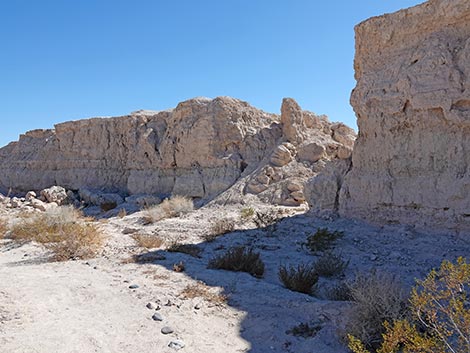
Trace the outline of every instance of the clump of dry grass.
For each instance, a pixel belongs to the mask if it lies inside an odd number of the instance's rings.
[[[131,235],[131,236],[136,242],[139,247],[142,247],[147,249],[151,249],[158,248],[162,246],[164,242],[163,239],[159,237],[154,235],[136,233]]]
[[[178,272],[184,272],[185,268],[185,265],[183,261],[180,261],[180,262],[173,265],[173,271]]]
[[[125,218],[123,217],[127,216],[127,212],[125,208],[121,208],[118,213],[118,217],[121,218]]]
[[[370,271],[372,272],[357,274],[355,280],[349,284],[350,295],[355,305],[349,316],[345,326],[345,332],[359,339],[369,348],[376,348],[383,340],[382,334],[386,331],[382,323],[386,321],[391,323],[405,318],[409,315],[408,298],[407,292],[396,276],[385,272]]]
[[[207,242],[211,242],[215,240],[217,237],[233,231],[235,227],[235,223],[232,219],[227,218],[223,219],[220,219],[215,222],[212,226],[208,234],[203,235],[203,239]]]
[[[244,207],[240,212],[240,218],[243,220],[247,220],[253,217],[255,213],[255,212],[254,208],[250,207]]]
[[[161,220],[166,218],[177,217],[190,212],[193,211],[194,207],[193,201],[190,198],[177,195],[165,200],[159,204],[145,209],[143,219],[146,224],[150,224],[155,223]]]
[[[8,229],[7,223],[4,219],[0,219],[0,239],[3,239],[5,236]]]
[[[282,265],[280,266],[278,274],[279,278],[286,288],[295,291],[302,293],[308,294],[312,294],[319,277],[315,270],[314,266],[310,264],[300,264],[296,267],[290,266],[289,267]]]
[[[240,246],[229,249],[224,255],[215,257],[209,261],[208,267],[215,269],[225,269],[223,270],[246,272],[257,278],[263,277],[265,267],[260,257],[260,254],[256,252],[251,248],[245,248],[244,246]]]
[[[20,215],[16,223],[11,227],[10,238],[16,241],[23,242],[34,241],[43,245],[53,252],[53,259],[57,261],[63,261],[71,259],[84,258],[89,258],[95,256],[104,243],[104,236],[96,226],[91,223],[89,219],[84,218],[80,212],[71,206],[60,207],[52,208],[43,213],[25,214]]]
[[[213,288],[211,288],[204,283],[199,281],[195,284],[187,286],[180,294],[181,297],[185,299],[202,298],[206,301],[213,304],[217,305],[221,305],[226,303],[228,299],[228,296],[224,294],[216,292]]]
[[[202,250],[197,245],[191,244],[183,244],[176,241],[174,241],[168,246],[166,250],[169,252],[174,252],[183,253],[194,257],[199,258]]]
[[[343,259],[342,255],[338,254],[335,254],[331,252],[326,252],[314,263],[314,270],[319,276],[328,277],[338,276],[344,273],[345,269],[349,266],[349,261]]]
[[[307,237],[307,241],[304,245],[312,252],[314,253],[323,251],[328,250],[335,244],[337,240],[344,236],[344,232],[340,231],[331,231],[326,228],[318,228],[314,234]]]

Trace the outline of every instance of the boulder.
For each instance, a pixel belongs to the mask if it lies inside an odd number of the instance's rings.
[[[67,200],[68,196],[67,195],[66,189],[60,186],[54,186],[41,190],[40,195],[48,202],[54,202],[60,205],[64,204]]]

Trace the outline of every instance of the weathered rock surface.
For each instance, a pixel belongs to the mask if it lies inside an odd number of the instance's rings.
[[[342,187],[339,204],[340,214],[364,218],[374,221],[399,222],[470,229],[470,0],[431,0],[421,5],[392,14],[376,17],[359,24],[356,28],[355,74],[357,85],[350,99],[358,118],[359,134],[353,153],[353,166]]]
[[[174,110],[159,112],[138,111],[127,116],[111,118],[96,118],[57,124],[54,130],[34,130],[20,136],[20,140],[0,149],[0,189],[25,193],[31,190],[40,190],[55,185],[63,186],[63,195],[73,199],[71,191],[78,191],[82,202],[110,209],[122,203],[126,195],[140,195],[127,200],[143,207],[159,201],[159,197],[176,194],[209,200],[231,187],[239,180],[244,180],[240,192],[257,194],[260,199],[279,204],[298,205],[304,202],[303,185],[306,180],[320,171],[325,161],[341,158],[349,158],[355,135],[353,130],[341,124],[331,124],[326,117],[303,111],[293,99],[283,100],[281,117],[261,111],[240,100],[226,97],[212,99],[196,98],[180,103]],[[293,191],[287,188],[288,183],[296,183],[301,186]]]

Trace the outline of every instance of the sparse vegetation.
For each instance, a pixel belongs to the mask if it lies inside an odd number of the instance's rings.
[[[227,302],[228,298],[227,296],[221,293],[216,292],[213,288],[211,288],[204,283],[200,281],[193,285],[189,285],[181,292],[180,296],[186,299],[198,298],[199,297],[210,303],[217,305],[221,305]]]
[[[340,281],[340,282],[329,288],[326,293],[326,298],[333,301],[352,301],[350,288],[345,281]]]
[[[215,222],[212,226],[209,232],[203,236],[203,238],[206,242],[210,242],[214,241],[217,237],[233,231],[235,227],[235,222],[231,219],[226,218],[224,219],[220,219]]]
[[[291,329],[286,331],[286,334],[289,334],[294,336],[306,338],[313,337],[322,329],[321,325],[315,324],[304,323],[300,323],[300,324],[296,326]]]
[[[180,261],[180,262],[173,265],[173,271],[178,272],[184,272],[185,268],[185,265],[183,261]]]
[[[117,203],[114,201],[108,201],[100,204],[100,207],[103,212],[106,212],[111,210],[117,207]]]
[[[10,237],[16,241],[23,242],[34,241],[43,245],[53,252],[53,259],[57,261],[64,261],[69,259],[94,257],[104,243],[104,237],[97,227],[88,220],[83,217],[79,211],[70,206],[50,208],[45,212],[41,213],[27,214],[22,214],[17,222],[11,227]]]
[[[355,280],[349,284],[351,298],[356,303],[348,318],[345,328],[346,333],[357,338],[369,349],[376,349],[383,341],[382,335],[386,332],[382,322],[394,322],[409,317],[408,296],[400,281],[394,276],[388,273],[372,271],[370,272],[357,274]]]
[[[296,267],[290,266],[289,267],[282,265],[280,266],[278,274],[279,278],[286,288],[295,291],[307,294],[312,294],[319,277],[314,268],[313,264],[300,264]]]
[[[255,212],[254,215],[253,220],[257,227],[259,228],[268,227],[275,224],[278,221],[279,217],[278,213],[275,212],[271,210],[270,211],[264,212]]]
[[[4,219],[0,219],[0,239],[3,239],[5,236],[8,229],[6,221]]]
[[[209,268],[218,269],[222,269],[232,271],[237,271],[246,272],[254,276],[259,278],[263,276],[265,267],[260,257],[260,254],[256,252],[251,248],[245,248],[244,245],[227,250],[225,254],[211,259],[208,265]]]
[[[168,246],[166,250],[169,252],[174,252],[183,253],[194,257],[199,258],[201,253],[202,249],[196,245],[192,244],[182,244],[176,241],[174,242],[173,242]]]
[[[193,201],[189,198],[182,196],[177,195],[165,200],[159,204],[145,209],[143,219],[146,224],[151,224],[159,221],[166,218],[177,217],[190,212],[194,209]]]
[[[131,235],[132,237],[136,242],[139,247],[143,247],[148,249],[152,249],[161,247],[164,243],[163,239],[159,237],[154,235],[136,233]]]
[[[349,265],[349,261],[344,260],[342,256],[335,254],[331,252],[326,252],[314,263],[314,270],[319,276],[328,277],[338,276],[344,273],[344,271],[347,267]]]
[[[247,220],[253,217],[255,213],[255,210],[251,207],[244,207],[240,212],[240,218],[243,220]]]
[[[470,284],[470,266],[464,258],[459,258],[456,264],[446,261],[441,264],[440,269],[431,271],[425,280],[418,282],[412,292],[410,303],[414,321],[406,318],[385,322],[384,327],[383,343],[377,351],[378,353],[399,352],[455,353],[470,352],[470,308],[469,304]],[[349,348],[355,353],[368,353],[365,342],[352,333],[349,337]]]
[[[125,208],[121,208],[118,213],[118,217],[121,218],[125,218],[123,217],[127,216],[127,212]]]
[[[313,253],[325,251],[331,249],[332,247],[338,239],[344,236],[344,232],[340,231],[331,231],[326,228],[319,228],[314,234],[309,236],[305,245]]]

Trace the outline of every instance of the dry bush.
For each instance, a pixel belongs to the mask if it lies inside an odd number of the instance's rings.
[[[322,326],[318,324],[300,323],[300,324],[296,326],[291,329],[286,331],[286,334],[288,334],[299,337],[307,338],[314,337],[322,328]]]
[[[323,251],[328,250],[333,246],[338,239],[344,236],[344,232],[340,231],[330,231],[326,228],[319,228],[314,234],[307,237],[307,241],[304,245],[312,252],[314,253]]]
[[[183,261],[178,262],[180,263],[173,264],[173,271],[178,272],[184,272],[185,268],[185,265]]]
[[[175,252],[187,254],[194,257],[199,258],[200,258],[200,254],[202,251],[202,249],[196,245],[192,244],[181,244],[176,241],[172,243],[165,249],[169,252]]]
[[[386,333],[382,322],[392,322],[406,318],[409,314],[408,303],[408,296],[406,291],[399,280],[393,275],[382,272],[372,271],[370,272],[357,274],[355,280],[349,284],[351,298],[355,303],[346,323],[345,328],[346,333],[358,338],[368,348],[376,349],[383,341],[382,334]]]
[[[193,201],[189,198],[182,196],[177,195],[165,200],[159,204],[145,209],[143,219],[146,224],[154,223],[166,218],[177,217],[190,212],[194,209]]]
[[[281,265],[279,269],[278,276],[281,281],[285,287],[293,291],[299,292],[307,294],[312,294],[319,277],[315,270],[313,265],[309,264],[299,264],[297,267]]]
[[[40,243],[53,252],[53,259],[60,261],[79,258],[87,258],[95,256],[104,243],[104,239],[103,235],[94,224],[90,223],[89,219],[83,218],[81,213],[70,205],[65,207],[59,207],[48,209],[45,213],[26,214],[22,214],[17,221],[11,228],[10,237],[14,240],[22,242],[33,241]]]
[[[337,301],[350,301],[352,300],[351,295],[350,288],[346,282],[344,281],[340,281],[340,282],[327,289],[326,293],[326,297],[328,300]]]
[[[127,212],[125,208],[121,208],[118,213],[118,217],[121,218],[125,218],[123,217],[127,216]]]
[[[338,276],[344,273],[345,270],[349,264],[349,259],[348,261],[344,260],[342,256],[330,252],[326,252],[314,263],[314,270],[319,276],[328,277]]]
[[[225,254],[215,257],[209,261],[208,268],[217,269],[225,269],[223,270],[246,272],[255,277],[261,278],[264,273],[264,264],[260,258],[260,254],[256,252],[251,248],[245,248],[244,245],[227,250]]]
[[[210,242],[214,241],[217,237],[233,231],[235,228],[235,222],[231,219],[218,219],[211,227],[210,232],[204,235],[203,236],[204,241],[209,242]]]
[[[240,212],[240,218],[243,220],[247,220],[253,217],[255,213],[255,210],[251,207],[244,207]]]
[[[8,229],[7,223],[4,219],[0,219],[0,239],[3,239],[5,236]]]
[[[470,306],[469,302],[470,286],[470,266],[464,258],[459,258],[456,264],[446,261],[441,264],[440,269],[431,271],[425,280],[418,281],[412,292],[410,303],[414,321],[407,319],[385,322],[384,327],[386,331],[383,337],[384,341],[377,353],[400,352],[457,353],[470,352]],[[354,335],[349,335],[349,348],[356,353],[368,353],[364,343]]]
[[[202,282],[198,282],[193,285],[189,285],[179,294],[185,299],[202,298],[206,301],[216,305],[220,305],[226,303],[228,299],[226,295],[219,293],[215,291],[204,283]]]
[[[131,235],[131,236],[136,242],[139,247],[143,247],[148,249],[152,249],[161,247],[162,246],[164,242],[162,238],[158,237],[159,236],[144,234],[136,233]]]

